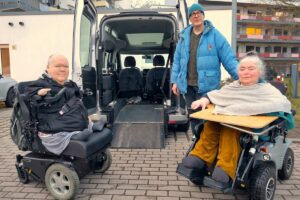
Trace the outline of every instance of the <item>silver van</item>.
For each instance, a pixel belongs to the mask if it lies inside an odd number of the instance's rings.
[[[164,148],[164,139],[168,132],[168,128],[180,129],[186,131],[189,126],[184,104],[179,98],[174,96],[171,91],[170,77],[174,52],[180,30],[188,24],[187,12],[187,5],[185,0],[179,0],[176,4],[168,6],[144,4],[140,2],[133,5],[129,5],[131,1],[110,1],[117,9],[96,9],[91,0],[77,0],[74,29],[73,67],[72,78],[83,90],[84,96],[83,100],[91,115],[104,117],[113,131],[114,138],[112,142],[112,147],[133,148]],[[133,8],[135,9],[121,9],[122,5]],[[101,20],[97,21],[97,15],[102,16]]]

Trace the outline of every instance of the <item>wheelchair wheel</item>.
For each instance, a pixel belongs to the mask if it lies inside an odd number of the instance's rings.
[[[47,169],[45,177],[45,183],[47,188],[51,194],[55,199],[71,199],[75,196],[77,188],[78,188],[79,184],[79,178],[77,174],[73,169],[69,168],[62,164],[57,163],[52,165]]]
[[[26,184],[29,182],[29,176],[27,172],[23,167],[24,166],[19,166],[21,167],[17,167],[18,177],[21,183]]]
[[[286,152],[284,157],[282,169],[278,171],[278,178],[282,180],[285,180],[289,179],[293,171],[294,163],[294,154],[293,152],[289,147]]]
[[[256,166],[254,170],[252,172],[250,182],[250,199],[255,200],[271,200],[273,199],[275,195],[276,183],[276,172],[275,167],[269,164],[263,164]]]
[[[99,169],[96,170],[96,172],[103,173],[108,170],[111,165],[112,161],[112,157],[111,153],[109,149],[106,149],[105,152],[101,153],[102,154],[98,156],[102,156],[98,159],[101,159],[101,163]]]

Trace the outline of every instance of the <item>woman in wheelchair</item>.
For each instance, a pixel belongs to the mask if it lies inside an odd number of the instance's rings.
[[[191,104],[192,109],[196,109],[200,108],[205,109],[206,106],[211,103],[215,105],[213,113],[227,115],[236,115],[245,116],[272,113],[280,114],[282,116],[287,116],[289,122],[288,127],[293,129],[293,115],[291,115],[291,105],[287,98],[278,90],[270,84],[263,81],[265,70],[262,60],[256,55],[248,55],[241,59],[238,66],[238,72],[239,80],[235,81],[230,84],[223,87],[219,90],[210,91],[205,97],[195,101]],[[201,170],[212,168],[214,166],[211,177],[208,180],[207,186],[216,185],[220,188],[228,188],[235,177],[239,158],[241,150],[240,143],[240,131],[223,126],[215,122],[209,121],[204,124],[204,128],[199,139],[195,145],[194,149],[183,160],[183,165],[188,168],[193,168]]]

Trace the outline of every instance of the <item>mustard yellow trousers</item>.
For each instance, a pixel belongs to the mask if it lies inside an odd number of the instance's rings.
[[[207,166],[210,168],[216,159],[216,166],[217,166],[224,170],[231,179],[234,179],[237,167],[239,157],[241,150],[240,144],[239,142],[240,132],[236,130],[220,125],[219,123],[209,121],[204,124],[204,128],[201,134],[200,139],[196,144],[194,149],[190,153],[189,155],[193,155],[198,157],[205,161]]]

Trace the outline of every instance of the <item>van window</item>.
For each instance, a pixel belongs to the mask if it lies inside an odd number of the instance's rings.
[[[126,57],[129,56],[133,56],[135,58],[136,62],[136,67],[140,69],[141,71],[145,69],[150,69],[154,67],[153,64],[153,59],[155,56],[156,55],[162,55],[164,58],[166,63],[168,58],[168,54],[155,54],[139,55],[125,54],[121,54],[121,64],[122,69],[125,68],[124,63]]]
[[[87,65],[89,65],[89,57],[90,42],[90,35],[92,23],[88,18],[87,16],[83,15],[82,16],[80,29],[81,27],[80,34],[80,60],[82,65],[81,66],[83,67]]]

